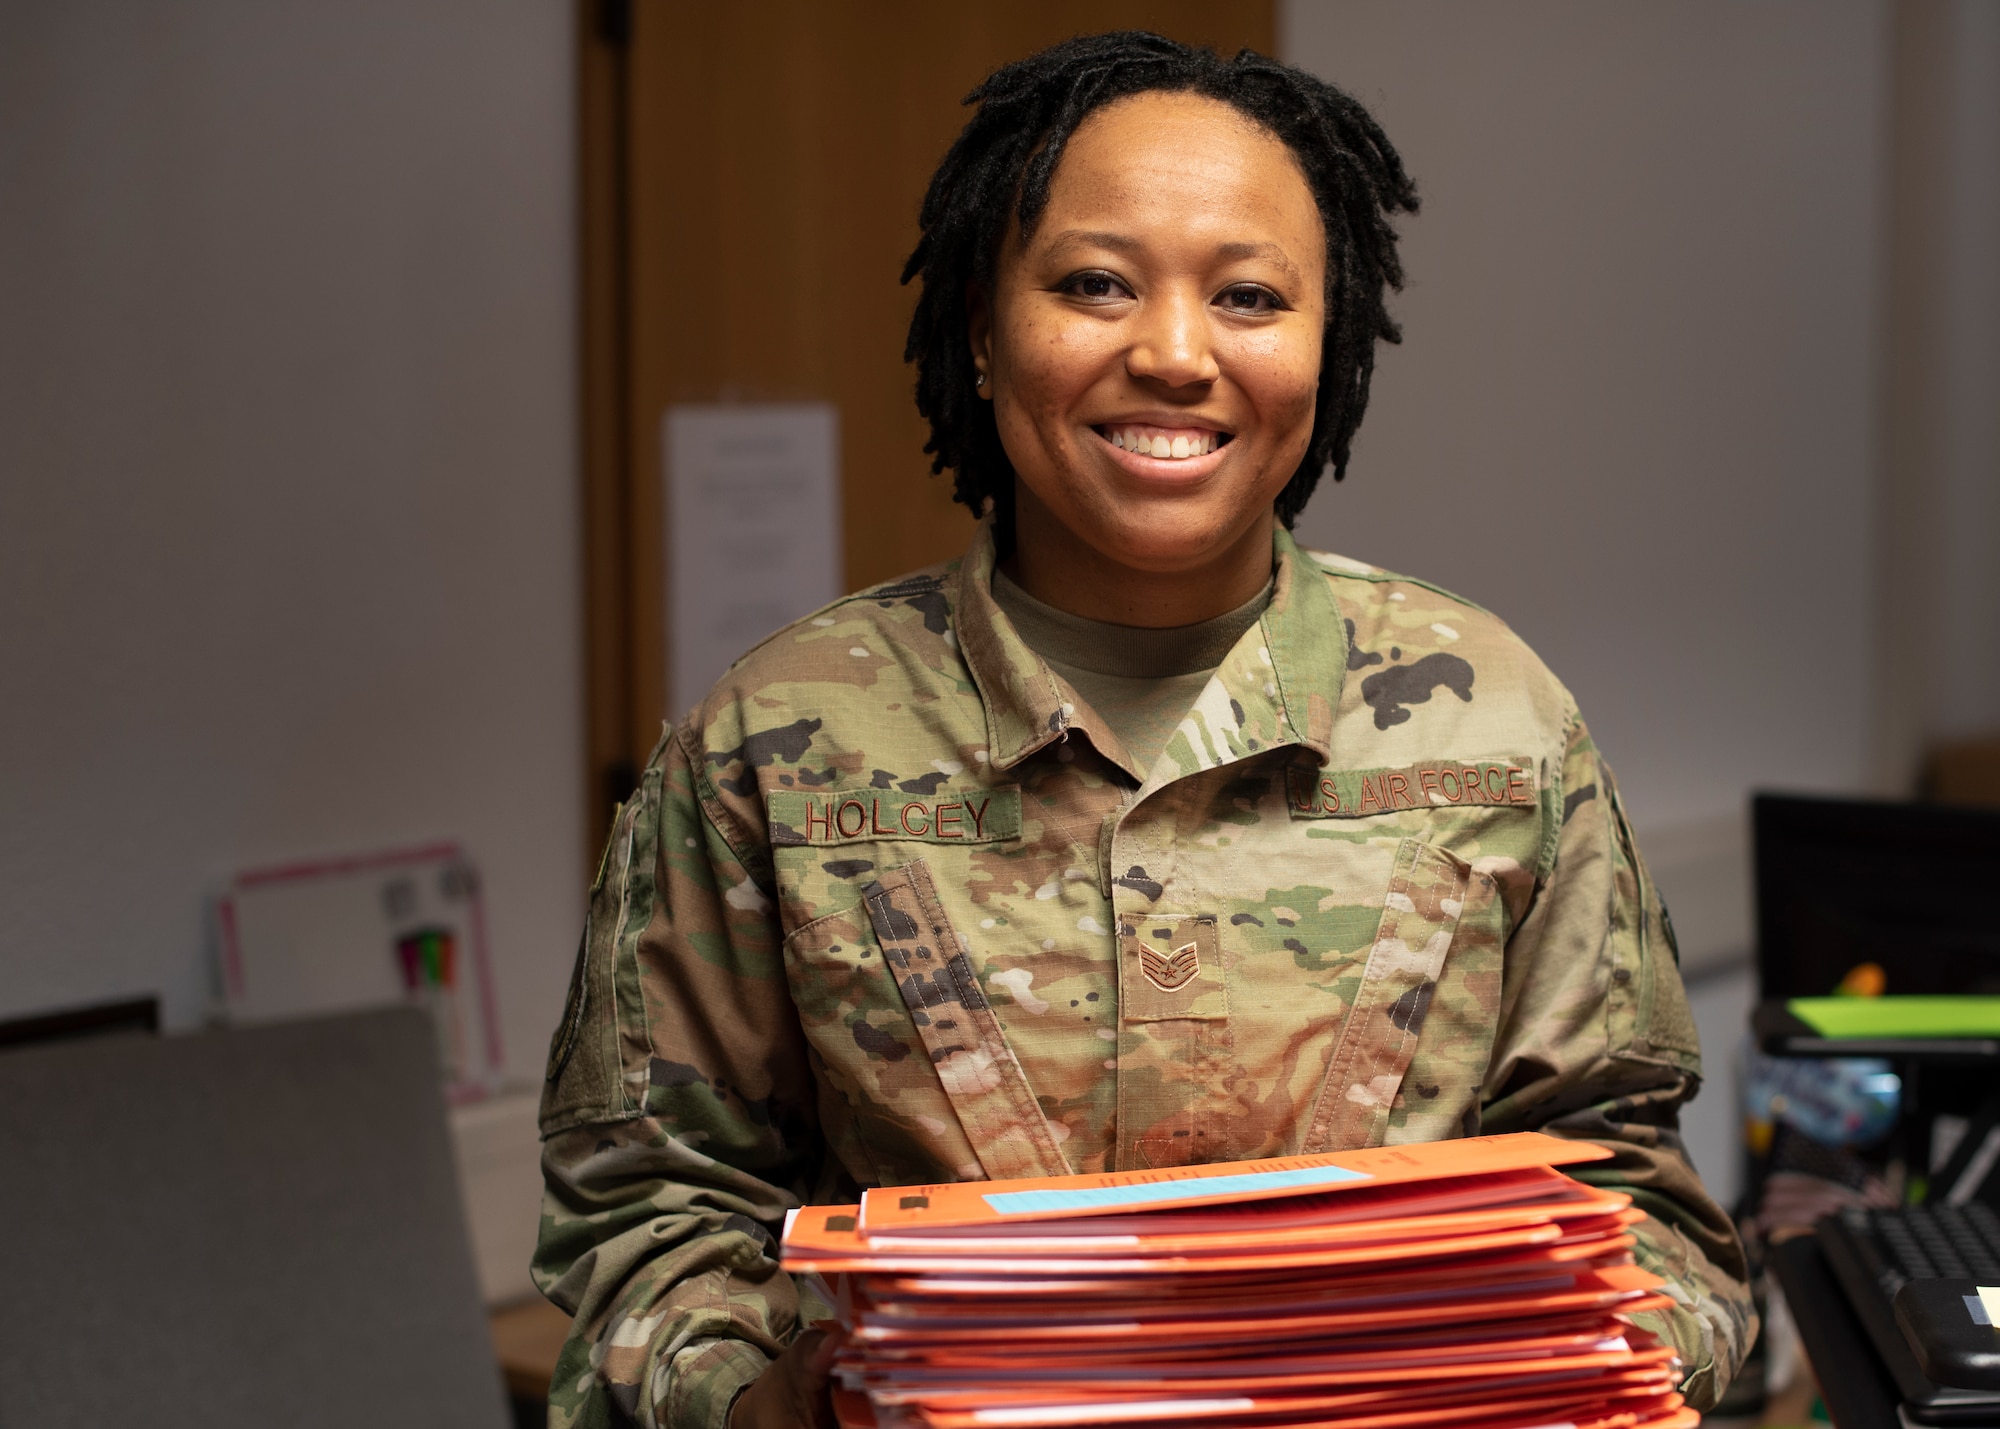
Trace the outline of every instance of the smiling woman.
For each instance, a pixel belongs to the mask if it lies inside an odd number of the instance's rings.
[[[1635,1318],[1676,1348],[1696,1407],[1715,1402],[1753,1333],[1739,1243],[1680,1151],[1676,1110],[1699,1083],[1698,1052],[1667,922],[1609,774],[1567,692],[1498,619],[1422,581],[1297,546],[1288,529],[1327,467],[1340,477],[1367,400],[1375,343],[1398,337],[1383,297],[1401,278],[1387,215],[1416,206],[1394,150],[1358,104],[1322,82],[1248,52],[1231,59],[1132,32],[1075,40],[996,73],[930,187],[908,273],[924,284],[908,344],[937,463],[980,519],[967,556],[841,600],[762,643],[659,745],[605,852],[542,1107],[548,1194],[536,1275],[577,1322],[551,1396],[558,1424],[823,1425],[837,1333],[804,1328],[831,1312],[776,1268],[775,1233],[792,1206],[853,1199],[861,1186],[1170,1166],[1528,1129],[1603,1141],[1615,1154],[1578,1174],[1634,1195],[1638,1258],[1669,1281],[1676,1308]]]
[[[1181,627],[1237,607],[1269,581],[1270,511],[1306,455],[1315,413],[1324,318],[1324,235],[1311,194],[1284,144],[1226,104],[1196,95],[1154,92],[1130,97],[1096,113],[1072,136],[1033,233],[1011,224],[990,285],[974,294],[967,329],[979,391],[992,401],[995,428],[1013,471],[1014,546],[1003,567],[1031,594],[1059,608],[1124,625]]]

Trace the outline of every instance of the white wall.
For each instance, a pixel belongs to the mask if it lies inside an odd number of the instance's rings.
[[[1282,0],[1281,53],[1349,89],[1374,111],[1419,184],[1424,209],[1401,225],[1409,284],[1396,305],[1406,344],[1384,353],[1348,483],[1322,488],[1299,527],[1312,542],[1435,580],[1497,611],[1520,631],[1572,689],[1616,771],[1677,924],[1709,1080],[1682,1120],[1692,1155],[1725,1202],[1739,1192],[1738,1049],[1754,993],[1745,802],[1753,788],[1859,791],[1879,761],[1876,594],[1893,24],[1883,0],[1680,0],[1676,4],[1606,5],[1589,0]]]
[[[1300,524],[1311,541],[1440,581],[1509,618],[1571,687],[1615,766],[1677,925],[1711,1083],[1683,1118],[1694,1159],[1725,1201],[1739,1186],[1738,1052],[1754,991],[1744,800],[1753,788],[1908,793],[1923,750],[1935,740],[2000,732],[2000,143],[2000,8],[1985,0],[1698,0],[1619,6],[1583,0],[1281,0],[1281,53],[1355,92],[1376,113],[1420,184],[1424,212],[1404,222],[1406,345],[1385,352],[1349,484],[1325,489]]]
[[[1419,184],[1424,210],[1402,224],[1409,285],[1396,305],[1407,341],[1384,355],[1348,483],[1324,487],[1299,525],[1313,542],[1438,581],[1509,619],[1575,692],[1644,832],[1725,840],[1752,787],[1854,790],[1868,777],[1879,287],[1889,68],[1887,8],[1876,0],[1682,0],[1676,4],[1606,5],[1590,0],[1289,0],[1281,6],[1282,53],[1354,92],[1379,118]]]
[[[1925,746],[1937,740],[2000,735],[2000,413],[2000,86],[2000,7],[1989,0],[1903,0],[1897,5],[1894,44],[1897,108],[1890,215],[1890,317],[1885,341],[1890,363],[1880,546],[1885,592],[1878,627],[1881,663],[1877,777],[1887,789],[1908,784]]]
[[[198,1018],[205,996],[204,892],[217,873],[302,852],[365,850],[438,835],[462,838],[484,873],[511,1070],[537,1079],[581,918],[581,689],[574,421],[573,70],[569,7],[538,0],[345,0],[339,5],[192,0],[172,5],[36,0],[0,12],[0,1014],[157,990],[174,1025]]]
[[[1743,1190],[1744,1174],[1742,1063],[1748,1018],[1757,998],[1755,969],[1745,962],[1688,980],[1688,992],[1702,1047],[1706,1080],[1703,1090],[1681,1113],[1681,1128],[1687,1152],[1709,1191],[1726,1209],[1732,1209]]]

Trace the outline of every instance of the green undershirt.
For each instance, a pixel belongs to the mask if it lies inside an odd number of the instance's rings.
[[[1029,648],[1035,651],[1120,738],[1138,771],[1149,770],[1223,658],[1267,608],[1273,589],[1269,583],[1251,600],[1229,612],[1197,624],[1170,628],[1133,627],[1090,620],[1056,609],[1034,598],[998,569],[991,584],[994,598]]]

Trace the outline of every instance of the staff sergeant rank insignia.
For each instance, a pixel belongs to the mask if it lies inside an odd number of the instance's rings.
[[[889,840],[934,843],[992,843],[1020,838],[1022,810],[1019,788],[943,790],[927,795],[869,789],[846,792],[771,791],[766,795],[771,841],[774,846],[817,846]]]
[[[1143,943],[1140,950],[1141,967],[1144,977],[1164,992],[1175,992],[1187,984],[1200,970],[1198,947],[1195,942],[1188,942],[1169,954],[1164,954]]]
[[[1293,818],[1360,818],[1429,806],[1534,806],[1538,800],[1538,782],[1533,760],[1517,758],[1425,762],[1399,768],[1348,770],[1293,768],[1288,772],[1288,803]]]

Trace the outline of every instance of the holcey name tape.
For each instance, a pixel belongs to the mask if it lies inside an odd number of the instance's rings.
[[[889,840],[934,843],[993,843],[1020,837],[1023,808],[1018,787],[984,789],[942,789],[930,795],[874,790],[839,792],[772,791],[766,795],[771,843],[780,846],[821,846]]]

